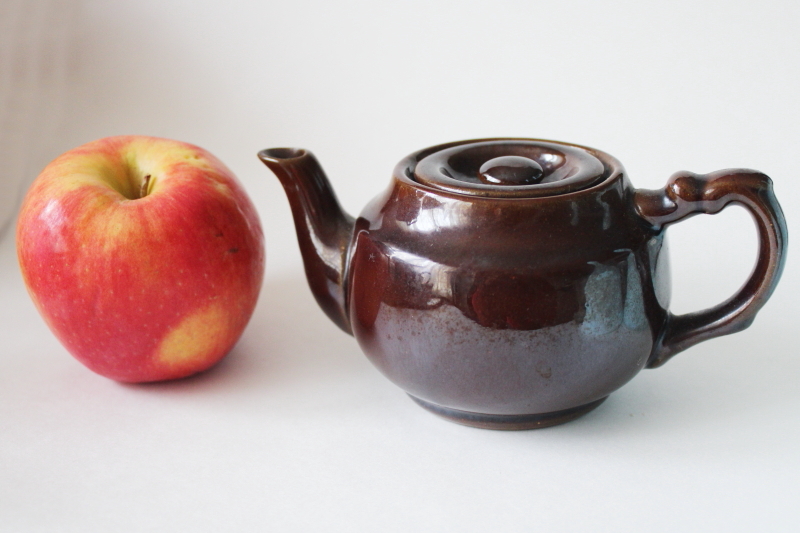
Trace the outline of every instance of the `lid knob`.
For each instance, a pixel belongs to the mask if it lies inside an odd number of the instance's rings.
[[[536,184],[542,180],[544,173],[543,167],[537,162],[531,159],[520,156],[502,156],[488,160],[480,166],[478,177],[482,183],[496,185],[507,185],[514,186]]]

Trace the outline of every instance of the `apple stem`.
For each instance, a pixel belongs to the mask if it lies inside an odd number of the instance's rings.
[[[151,174],[146,174],[148,175],[145,175],[139,191],[139,198],[142,198],[147,195],[148,191],[148,187],[151,179]]]

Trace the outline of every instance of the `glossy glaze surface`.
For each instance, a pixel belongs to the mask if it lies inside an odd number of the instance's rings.
[[[637,216],[628,199],[634,193],[619,163],[603,154],[604,165],[583,181],[603,183],[573,193],[533,198],[497,198],[474,194],[454,194],[414,182],[416,155],[399,164],[389,189],[369,205],[355,222],[355,240],[349,273],[350,316],[352,329],[364,352],[385,375],[416,398],[454,410],[501,415],[521,415],[558,411],[600,400],[644,368],[665,317],[666,301],[658,303],[656,285],[665,297],[669,294],[668,279],[656,273],[663,240]]]
[[[519,429],[563,422],[588,411],[647,365],[656,366],[678,351],[707,338],[746,328],[777,282],[785,255],[785,224],[767,176],[748,170],[724,171],[706,176],[677,174],[663,191],[635,191],[618,161],[604,152],[576,145],[525,139],[489,139],[440,145],[410,155],[397,166],[387,189],[370,203],[355,220],[343,213],[318,163],[308,151],[272,148],[259,154],[282,181],[290,201],[311,289],[330,318],[355,337],[374,365],[422,405],[447,418],[482,427]],[[699,212],[715,213],[731,202],[740,202],[755,215],[761,238],[761,253],[756,271],[740,293],[718,307],[699,313],[676,317],[669,313],[669,267],[664,241],[665,226]]]

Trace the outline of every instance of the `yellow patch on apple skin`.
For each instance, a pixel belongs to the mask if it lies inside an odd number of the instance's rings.
[[[212,305],[185,318],[177,326],[172,329],[162,341],[156,353],[156,360],[172,368],[197,366],[200,371],[209,357],[223,355],[218,352],[227,341],[228,333],[228,314],[221,305]]]

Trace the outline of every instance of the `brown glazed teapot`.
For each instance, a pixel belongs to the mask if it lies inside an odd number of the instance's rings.
[[[320,306],[339,327],[355,336],[366,355],[385,375],[429,411],[462,424],[493,429],[530,429],[563,423],[590,411],[644,367],[658,367],[678,352],[707,339],[739,331],[749,326],[776,286],[784,266],[787,229],[769,177],[749,169],[722,170],[704,176],[682,171],[672,176],[664,190],[635,190],[618,160],[596,149],[565,143],[528,139],[483,139],[444,144],[416,152],[398,163],[388,188],[369,203],[356,220],[342,210],[319,163],[309,151],[289,148],[266,149],[258,156],[280,179],[290,201],[309,285]],[[674,315],[669,312],[670,282],[664,229],[697,213],[714,214],[733,202],[745,206],[758,224],[759,253],[754,272],[738,293],[720,305],[697,313]]]

